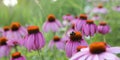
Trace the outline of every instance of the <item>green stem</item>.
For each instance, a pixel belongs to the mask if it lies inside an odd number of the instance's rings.
[[[44,57],[41,53],[40,55],[41,50],[39,51],[38,49],[38,56],[42,59],[40,60],[44,60]]]
[[[54,45],[54,49],[53,54],[54,60],[56,60],[56,47]]]
[[[90,45],[92,42],[92,37],[90,35]]]
[[[106,42],[106,39],[104,34],[103,37],[103,41]]]
[[[18,52],[17,45],[15,45],[14,48],[16,52]]]

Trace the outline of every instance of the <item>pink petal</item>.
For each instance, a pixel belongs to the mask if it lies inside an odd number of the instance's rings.
[[[63,46],[65,46],[64,42],[60,41],[55,43],[57,48],[60,50],[64,50],[65,47]]]
[[[108,52],[117,54],[120,53],[120,47],[109,47],[111,48],[107,48],[107,50]]]
[[[78,59],[79,60],[86,60],[89,55],[90,54],[87,54],[83,56]]]
[[[110,53],[107,52],[103,53],[100,55],[102,59],[103,58],[109,60],[114,60],[118,59],[118,57],[111,53]]]
[[[85,40],[81,40],[80,42],[82,46],[88,46],[88,44]]]
[[[53,42],[55,41],[51,40],[50,41],[48,45],[48,47],[52,49],[53,48],[55,43]]]
[[[101,59],[97,56],[99,55],[94,55],[92,60],[99,60]]]
[[[66,44],[65,49],[67,57],[69,57],[69,59],[72,55],[72,48],[73,44],[72,43],[68,41]]]
[[[86,54],[88,54],[88,52],[86,51],[82,52],[79,52],[75,54],[75,55],[70,58],[70,60],[76,60],[76,59],[81,57],[82,56]]]

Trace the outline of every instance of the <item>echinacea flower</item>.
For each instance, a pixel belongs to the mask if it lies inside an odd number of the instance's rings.
[[[99,33],[104,35],[110,32],[110,28],[108,24],[105,22],[100,22],[100,24],[98,26],[98,31]]]
[[[88,45],[86,41],[83,39],[82,38],[82,34],[80,32],[76,31],[77,32],[72,32],[70,36],[70,40],[67,41],[65,48],[66,54],[68,58],[72,57],[72,56],[76,50],[77,46],[82,45],[83,46],[87,46]]]
[[[113,7],[113,10],[119,12],[120,12],[120,6],[117,6]]]
[[[95,14],[92,18],[92,20],[96,21],[97,20],[101,20],[101,17],[99,15]]]
[[[79,19],[75,25],[76,25],[76,30],[78,30],[78,31],[82,29],[82,26],[86,23],[87,17],[87,15],[85,14],[80,14],[80,15]]]
[[[10,48],[7,43],[7,39],[4,37],[0,37],[0,58],[4,56],[8,56],[10,52]]]
[[[72,19],[71,24],[76,24],[79,19],[78,15],[77,17],[76,15],[73,20]]]
[[[20,52],[16,52],[12,54],[12,56],[10,60],[25,60],[27,59],[23,56],[22,56]]]
[[[70,14],[67,14],[63,16],[63,20],[71,21],[75,18]]]
[[[49,48],[51,48],[51,50],[54,46],[59,50],[64,50],[65,45],[63,41],[61,40],[59,36],[54,36],[53,40],[51,40],[49,44]]]
[[[82,48],[80,52],[76,53],[72,58],[69,59],[71,60],[120,60],[115,54],[116,54],[120,53],[120,47],[111,47],[107,48],[105,44],[101,42],[95,42],[91,44],[90,45],[88,48]]]
[[[59,20],[57,20],[53,14],[50,14],[48,17],[47,21],[43,24],[43,31],[46,32],[52,31],[53,32],[57,32],[62,26]]]
[[[69,38],[70,34],[71,33],[74,31],[75,31],[75,24],[71,24],[71,26],[66,33],[66,34]]]
[[[7,35],[7,37],[6,35],[7,39],[12,40],[22,40],[23,38],[27,33],[26,27],[25,29],[24,27],[20,25],[21,24],[17,22],[13,22],[10,26],[10,30]]]
[[[4,26],[1,30],[0,28],[0,32],[2,33],[2,36],[6,37],[8,33],[8,32],[10,29],[10,27],[8,26]]]
[[[97,7],[93,8],[92,12],[96,14],[106,14],[108,12],[106,8],[104,8],[102,4],[99,4]]]
[[[67,30],[63,36],[62,40],[65,42],[71,39],[69,39],[71,33],[75,31],[75,24],[72,24],[70,28],[70,29]]]
[[[85,25],[83,25],[82,29],[82,33],[87,36],[94,36],[94,35],[97,31],[97,27],[93,20],[87,20]]]
[[[30,26],[26,29],[28,30],[28,34],[25,38],[24,43],[25,46],[29,51],[34,50],[38,50],[44,47],[45,43],[45,38],[44,38],[42,33],[39,31],[39,27],[37,26]]]

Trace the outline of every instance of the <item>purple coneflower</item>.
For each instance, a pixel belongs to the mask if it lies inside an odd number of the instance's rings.
[[[62,40],[65,42],[71,39],[69,39],[71,33],[75,31],[75,24],[71,24],[73,25],[69,28],[71,29],[68,29],[68,32],[67,30],[63,36]]]
[[[72,19],[71,24],[76,24],[79,19],[78,15],[77,17],[76,15],[73,20]]]
[[[70,40],[67,41],[65,48],[66,53],[67,57],[70,57],[68,58],[72,57],[72,56],[76,50],[77,46],[81,45],[86,46],[88,45],[86,41],[83,39],[82,38],[82,34],[80,32],[76,31],[77,32],[72,32],[70,36]]]
[[[1,35],[6,37],[8,33],[8,32],[10,29],[10,27],[8,26],[4,26],[0,31],[0,32],[3,34]]]
[[[10,48],[7,43],[7,39],[5,37],[1,37],[0,40],[0,58],[4,56],[8,56],[10,51]]]
[[[87,17],[87,15],[85,14],[80,14],[79,20],[77,21],[76,26],[76,30],[78,30],[78,31],[82,29],[82,26],[86,23]]]
[[[74,18],[71,14],[67,14],[63,16],[63,20],[67,20],[68,22],[73,20]]]
[[[85,25],[83,25],[82,29],[82,33],[87,36],[95,36],[93,35],[97,32],[97,28],[96,23],[95,25],[93,20],[87,20]]]
[[[93,8],[92,12],[98,14],[106,14],[108,12],[106,8],[104,8],[102,4],[99,4],[97,7]]]
[[[22,56],[20,52],[16,52],[12,54],[12,56],[10,60],[25,60],[27,59],[23,56]]]
[[[117,6],[113,7],[113,10],[119,12],[120,12],[120,6]]]
[[[108,24],[105,22],[100,22],[99,26],[98,27],[98,31],[99,33],[104,35],[110,32],[110,28]]]
[[[116,55],[113,54],[120,53],[120,47],[112,47],[108,48],[105,46],[107,45],[101,42],[95,42],[91,44],[90,45],[88,48],[85,48],[81,49],[81,51],[75,54],[70,60],[120,60]]]
[[[62,26],[59,20],[57,20],[53,14],[50,14],[48,17],[47,21],[43,24],[43,31],[45,32],[54,31],[52,32],[56,32],[61,28],[59,27],[63,27]]]
[[[15,22],[13,22],[10,27],[11,30],[9,31],[6,37],[10,40],[22,40],[23,37],[27,34],[27,30],[23,27],[19,24],[21,23]]]
[[[96,21],[94,20],[100,20],[102,18],[98,15],[96,13],[92,18],[92,20]]]
[[[60,50],[64,50],[65,45],[64,42],[59,38],[61,37],[55,36],[54,36],[53,40],[50,41],[49,46],[50,48],[54,48],[52,47],[56,46],[56,48]]]
[[[39,30],[39,27],[37,26],[30,26],[26,29],[28,30],[28,34],[25,38],[24,43],[25,47],[30,51],[33,50],[38,50],[44,47],[45,43],[45,40],[42,34]]]

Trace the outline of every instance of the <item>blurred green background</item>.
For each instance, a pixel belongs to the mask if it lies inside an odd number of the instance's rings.
[[[68,13],[69,13],[76,16],[77,15],[81,14],[79,13],[84,13],[84,10],[85,6],[90,5],[88,6],[93,6],[94,3],[102,3],[100,2],[88,2],[85,0],[55,0],[57,1],[53,0],[18,0],[18,4],[13,7],[8,6],[10,7],[4,5],[3,2],[3,0],[0,0],[0,27],[2,27],[6,25],[8,25],[12,22],[16,21],[21,23],[23,25],[36,25],[40,26],[40,29],[42,29],[42,26],[44,22],[45,21],[47,16],[50,14],[54,14],[56,17],[57,18],[62,22],[62,16]],[[105,2],[104,5],[109,11],[109,13],[104,16],[106,17],[103,17],[103,20],[107,21],[108,23],[111,27],[111,32],[108,34],[106,36],[107,43],[111,45],[112,46],[120,46],[120,31],[119,33],[120,29],[120,12],[116,12],[112,10],[112,7],[120,4],[119,1],[120,0],[113,0],[115,1],[110,0],[109,2]],[[58,52],[58,51],[54,54],[56,54],[56,59],[52,59],[53,57],[53,55],[51,55],[55,52],[53,51],[49,51],[45,48],[47,48],[47,45],[46,45],[41,54],[43,54],[45,56],[45,60],[67,60],[66,55],[65,57],[65,52],[61,51],[63,52]],[[35,58],[39,58],[38,57],[36,52],[32,52],[32,53],[27,52],[27,54],[23,51],[27,51],[23,48],[24,49],[19,48],[23,53],[23,54],[27,56],[28,60],[40,60]],[[96,34],[93,39],[93,41],[103,41],[103,36],[99,34]],[[45,37],[46,37],[47,43],[52,39],[53,35],[52,33],[44,33]],[[98,24],[98,21],[95,22]]]

